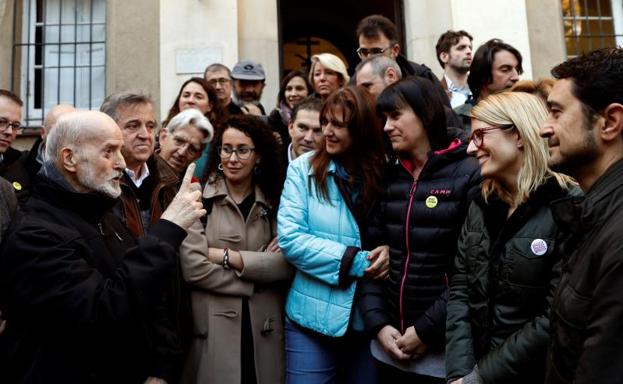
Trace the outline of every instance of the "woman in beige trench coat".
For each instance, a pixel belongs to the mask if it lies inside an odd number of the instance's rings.
[[[209,178],[203,193],[204,204],[208,212],[206,226],[198,222],[190,229],[180,251],[184,278],[190,284],[194,326],[194,337],[184,370],[182,383],[211,383],[222,384],[251,383],[268,384],[284,382],[283,311],[285,294],[293,270],[284,260],[275,239],[275,213],[283,180],[279,172],[277,144],[269,128],[258,119],[245,116],[234,116],[227,121],[222,131],[217,133],[212,145],[208,170]]]

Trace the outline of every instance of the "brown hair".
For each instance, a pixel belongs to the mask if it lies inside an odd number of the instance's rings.
[[[226,118],[226,112],[217,100],[216,90],[203,78],[199,77],[192,77],[184,82],[180,88],[179,92],[173,104],[170,109],[166,118],[161,125],[165,127],[171,120],[175,116],[180,112],[179,105],[179,101],[183,90],[189,83],[193,82],[198,84],[203,88],[207,95],[211,107],[211,111],[206,113],[205,115],[216,129],[218,129]]]
[[[343,114],[342,118],[348,130],[352,143],[345,153],[336,158],[328,153],[324,145],[319,148],[311,158],[311,164],[316,182],[316,192],[325,199],[329,201],[327,180],[329,163],[333,160],[344,163],[340,160],[347,156],[352,161],[353,169],[349,169],[352,178],[361,178],[361,193],[356,205],[364,209],[372,205],[381,191],[380,182],[385,160],[383,145],[383,130],[381,122],[375,112],[374,105],[374,100],[371,94],[362,87],[349,86],[338,90],[331,94],[323,104],[320,114],[320,120],[321,126],[325,126],[335,115],[336,109],[340,108]]]

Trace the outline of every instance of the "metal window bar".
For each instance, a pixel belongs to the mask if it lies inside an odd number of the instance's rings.
[[[568,53],[568,57],[572,57],[582,53],[583,50],[588,51],[599,48],[619,45],[623,44],[623,0],[610,0],[610,10],[605,7],[603,7],[600,0],[569,0],[568,14],[563,15],[563,20],[569,27],[565,36],[569,39],[571,46],[567,47],[573,51]],[[576,9],[577,5],[581,5],[582,9]],[[595,14],[591,14],[591,8]]]
[[[43,0],[23,0],[14,2],[13,11],[13,59],[11,64],[12,90],[23,98],[25,109],[23,126],[37,128],[42,125],[48,106],[62,102],[73,102],[74,106],[83,105],[93,109],[96,90],[98,97],[105,93],[105,87],[106,3],[102,0],[99,9],[103,14],[98,16],[104,22],[94,22],[95,17],[94,0],[74,0],[73,5],[73,21],[66,23],[63,19],[63,12],[71,11],[71,4],[58,0],[54,5],[58,7],[58,23],[52,22],[48,23],[48,14],[50,2]],[[95,46],[104,48],[102,63],[94,63],[93,50]],[[63,58],[63,47],[73,47],[73,61],[69,62]],[[73,38],[63,40],[63,26],[71,27],[73,23]],[[58,27],[58,38],[50,42],[49,27]],[[94,41],[94,30],[96,26],[103,27],[103,36]],[[79,60],[79,47],[89,46],[85,56],[88,60]],[[85,22],[79,20],[79,5],[81,1],[88,2],[83,8]],[[50,86],[50,74],[56,81],[57,89],[46,92],[46,86]],[[57,48],[57,58],[52,62],[48,56],[53,55],[48,49],[53,47]],[[88,42],[82,37],[78,41],[78,33],[81,28],[88,34]],[[94,84],[94,68],[104,75]],[[73,79],[73,87],[69,87],[69,91],[63,91],[63,84]],[[48,73],[50,69],[57,70],[55,74]],[[88,71],[88,77],[81,75]],[[79,92],[86,89],[89,92]]]

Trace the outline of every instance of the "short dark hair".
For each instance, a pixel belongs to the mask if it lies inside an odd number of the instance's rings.
[[[356,38],[362,35],[367,38],[376,38],[382,33],[391,43],[398,43],[399,39],[396,25],[389,19],[383,15],[375,14],[366,17],[359,22],[356,31]]]
[[[613,102],[623,104],[623,48],[604,48],[593,51],[568,60],[558,65],[551,70],[552,75],[557,79],[572,79],[572,90],[573,94],[582,104],[586,118],[590,118]]]
[[[308,80],[308,75],[299,70],[295,70],[288,73],[282,80],[280,85],[280,89],[278,94],[278,98],[277,102],[279,103],[286,102],[285,97],[285,90],[288,84],[293,78],[298,77],[302,78],[304,82],[307,89],[308,95],[310,95],[313,93],[313,89],[311,85]]]
[[[306,110],[320,112],[322,105],[321,101],[318,97],[309,96],[297,104],[292,111],[290,121],[294,122],[299,111]]]
[[[6,97],[8,98],[17,104],[21,107],[23,106],[23,102],[20,97],[13,92],[9,90],[4,89],[0,89],[0,96]]]
[[[464,30],[455,31],[451,30],[448,30],[440,36],[436,44],[436,52],[438,61],[442,68],[444,68],[444,63],[441,61],[440,56],[441,53],[448,53],[452,46],[456,45],[462,37],[467,37],[470,41],[473,41],[473,37],[469,33]]]
[[[507,51],[513,54],[516,58],[518,62],[517,70],[519,74],[523,73],[522,61],[522,57],[519,51],[515,48],[499,39],[491,39],[480,46],[475,53],[473,57],[468,78],[468,84],[475,100],[479,98],[482,87],[492,82],[492,70],[495,54],[501,51]]]
[[[441,95],[430,79],[412,76],[403,79],[389,86],[381,93],[377,99],[377,113],[381,115],[387,113],[391,113],[409,106],[422,122],[432,149],[437,150],[448,148],[449,143],[449,139],[447,131],[446,114],[444,107],[446,104]]]

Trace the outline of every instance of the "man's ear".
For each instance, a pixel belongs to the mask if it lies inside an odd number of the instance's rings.
[[[399,80],[395,69],[391,67],[388,67],[385,72],[384,77],[385,82],[387,85],[391,85]]]
[[[76,152],[72,148],[68,147],[62,147],[60,155],[60,160],[64,169],[71,173],[76,173],[76,163],[77,165]]]
[[[443,52],[439,55],[439,59],[445,64],[447,64],[449,60],[449,53],[447,52]]]
[[[612,103],[605,108],[600,117],[604,122],[600,129],[600,135],[604,141],[612,141],[618,139],[622,135],[623,129],[623,105],[618,103]]]
[[[391,54],[394,59],[400,54],[400,45],[397,43],[396,43],[392,46],[391,50]]]

